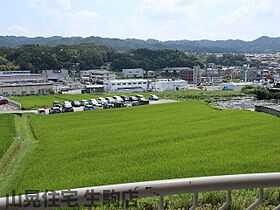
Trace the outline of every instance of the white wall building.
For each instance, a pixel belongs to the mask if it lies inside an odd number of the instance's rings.
[[[102,69],[98,69],[96,70],[87,70],[81,71],[81,81],[82,83],[91,82],[91,83],[110,80],[115,80],[117,76],[116,75],[114,72],[112,72]]]
[[[116,80],[104,81],[104,90],[110,92],[139,92],[146,91],[150,89],[151,89],[151,82],[150,80],[142,79],[128,79],[124,80]]]
[[[174,80],[176,81],[168,80],[160,80],[156,82],[153,82],[152,85],[152,90],[155,91],[169,91],[182,90],[186,90],[187,88],[187,81],[183,80]]]
[[[123,69],[122,71],[124,79],[125,78],[144,78],[144,69],[140,68],[135,68],[137,69]]]
[[[54,92],[54,87],[52,83],[23,83],[19,84],[4,84],[0,85],[0,95],[7,96],[16,96],[35,95],[44,95],[49,94]]]

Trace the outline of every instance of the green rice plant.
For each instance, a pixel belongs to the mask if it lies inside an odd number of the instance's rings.
[[[184,102],[138,107],[96,111],[44,116],[31,116],[31,123],[38,141],[38,145],[32,158],[32,163],[24,174],[18,189],[20,193],[27,189],[52,190],[142,181],[177,178],[232,174],[237,174],[280,171],[280,164],[279,147],[280,143],[279,134],[280,123],[279,118],[264,114],[247,111],[229,110],[216,110],[211,108],[203,102],[190,101]],[[217,200],[213,196],[211,200]]]
[[[11,144],[15,139],[16,135],[15,124],[15,120],[13,115],[3,114],[1,114],[0,117],[0,160],[1,158],[7,150]]]

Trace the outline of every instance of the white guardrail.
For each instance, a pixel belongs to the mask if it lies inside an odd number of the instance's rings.
[[[217,176],[193,178],[174,179],[123,184],[112,185],[93,187],[74,189],[70,189],[58,191],[49,191],[37,193],[14,196],[7,196],[0,199],[0,209],[53,209],[56,207],[72,207],[83,203],[89,210],[94,201],[104,201],[108,192],[112,198],[119,199],[123,201],[124,209],[128,209],[128,200],[146,197],[159,196],[159,209],[164,210],[164,196],[178,194],[193,194],[193,203],[190,209],[193,210],[198,206],[198,193],[203,192],[226,191],[226,201],[220,208],[220,210],[227,209],[232,203],[231,190],[246,189],[259,189],[259,196],[256,201],[246,209],[253,209],[260,205],[264,199],[264,188],[280,187],[280,173],[262,173],[260,174],[229,175],[223,176]],[[280,210],[280,205],[274,209]]]

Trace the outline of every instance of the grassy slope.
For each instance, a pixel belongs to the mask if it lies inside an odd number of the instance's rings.
[[[5,115],[0,115],[0,160],[1,158],[5,152],[9,147],[13,141],[15,136],[16,136],[15,125],[14,116],[12,115],[7,115],[3,114]]]
[[[166,104],[131,108],[127,109],[105,110],[48,116],[32,116],[32,125],[39,140],[32,162],[22,178],[19,190],[28,189],[59,189],[138,181],[197,176],[280,171],[280,164],[279,147],[280,143],[279,134],[280,122],[278,118],[261,113],[255,113],[247,111],[237,111],[229,110],[225,111],[215,110],[200,102],[180,102],[182,103]]]
[[[0,164],[0,196],[4,196],[8,193],[11,193],[12,190],[16,189],[22,178],[22,175],[26,169],[32,163],[30,163],[32,155],[34,154],[33,151],[37,144],[37,142],[34,136],[30,127],[30,119],[28,115],[24,115],[21,117],[16,116],[15,119],[16,131],[17,135],[22,134],[24,138],[22,142],[14,141],[12,144],[4,155],[2,159],[3,160]],[[4,173],[1,173],[1,167],[4,168]]]
[[[117,95],[121,95],[121,93],[105,93],[101,94],[92,94],[66,95],[68,94],[62,95],[58,95],[36,96],[14,97],[10,98],[21,103],[24,110],[25,109],[33,109],[52,106],[52,102],[55,100],[62,102],[65,100],[70,100],[68,101],[77,100],[81,100],[85,99],[87,100],[93,98],[112,96]],[[164,92],[158,92],[154,94],[158,95],[162,98],[168,98],[177,100],[184,99],[207,99],[213,97],[228,97],[239,96],[244,95],[239,92],[231,91],[168,91]],[[143,95],[147,96],[154,93],[140,93],[141,94],[145,94]],[[124,95],[135,95],[135,93],[133,94],[124,93]]]

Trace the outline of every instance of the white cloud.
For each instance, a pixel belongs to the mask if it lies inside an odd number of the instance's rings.
[[[181,16],[183,17],[194,18],[200,17],[200,16],[204,14],[201,12],[206,12],[210,9],[215,9],[219,8],[220,5],[225,5],[231,2],[234,2],[234,0],[141,0],[141,12],[143,13],[154,14],[159,14],[164,15],[169,13],[175,16],[172,18],[177,18]]]
[[[62,33],[70,34],[76,36],[80,35],[84,36],[88,36],[95,35],[101,29],[97,27],[99,27],[100,23],[105,17],[94,11],[84,10],[79,11],[75,12],[68,11],[66,12],[62,12],[58,10],[52,9],[53,10],[48,10],[47,13],[49,16],[53,17],[55,21],[55,25],[59,28]],[[99,30],[96,29],[98,28]]]
[[[264,28],[270,25],[274,15],[278,16],[279,19],[278,10],[280,7],[280,3],[272,0],[241,0],[239,6],[227,14],[225,15],[218,16],[213,26],[219,28],[225,32],[225,37],[233,36],[233,34],[239,34],[239,37],[241,33],[243,37],[246,36],[245,39],[252,39],[258,36],[265,35],[271,32],[271,28],[268,32]]]
[[[45,9],[53,8],[60,9],[69,9],[71,4],[71,0],[28,0],[27,3],[27,4],[30,8],[34,8]]]
[[[138,0],[130,4],[125,3],[130,0],[119,0],[117,12],[108,5],[114,5],[108,0],[89,0],[85,1],[71,0],[25,0],[28,4],[29,9],[36,11],[36,15],[40,15],[43,21],[37,20],[41,23],[46,24],[46,28],[40,25],[35,26],[29,23],[32,28],[14,28],[13,30],[27,34],[27,29],[33,34],[74,36],[98,36],[128,38],[143,38],[141,39],[155,38],[163,40],[176,39],[224,39],[229,38],[252,39],[262,35],[268,35],[272,36],[279,33],[279,29],[275,27],[280,20],[280,16],[277,10],[280,8],[280,1],[272,0]],[[17,25],[20,23],[11,23]]]
[[[271,1],[269,0],[253,0],[249,1],[245,0],[247,1],[242,1],[242,2],[239,7],[228,14],[217,18],[217,24],[224,25],[229,25],[238,23],[241,24],[245,22],[250,22],[256,24],[258,24],[257,20],[256,22],[255,20],[260,13],[263,13],[272,12],[275,8]]]
[[[25,35],[26,36],[30,34],[30,32],[27,27],[19,25],[13,25],[8,28],[9,32],[13,35],[17,35],[21,36]]]

